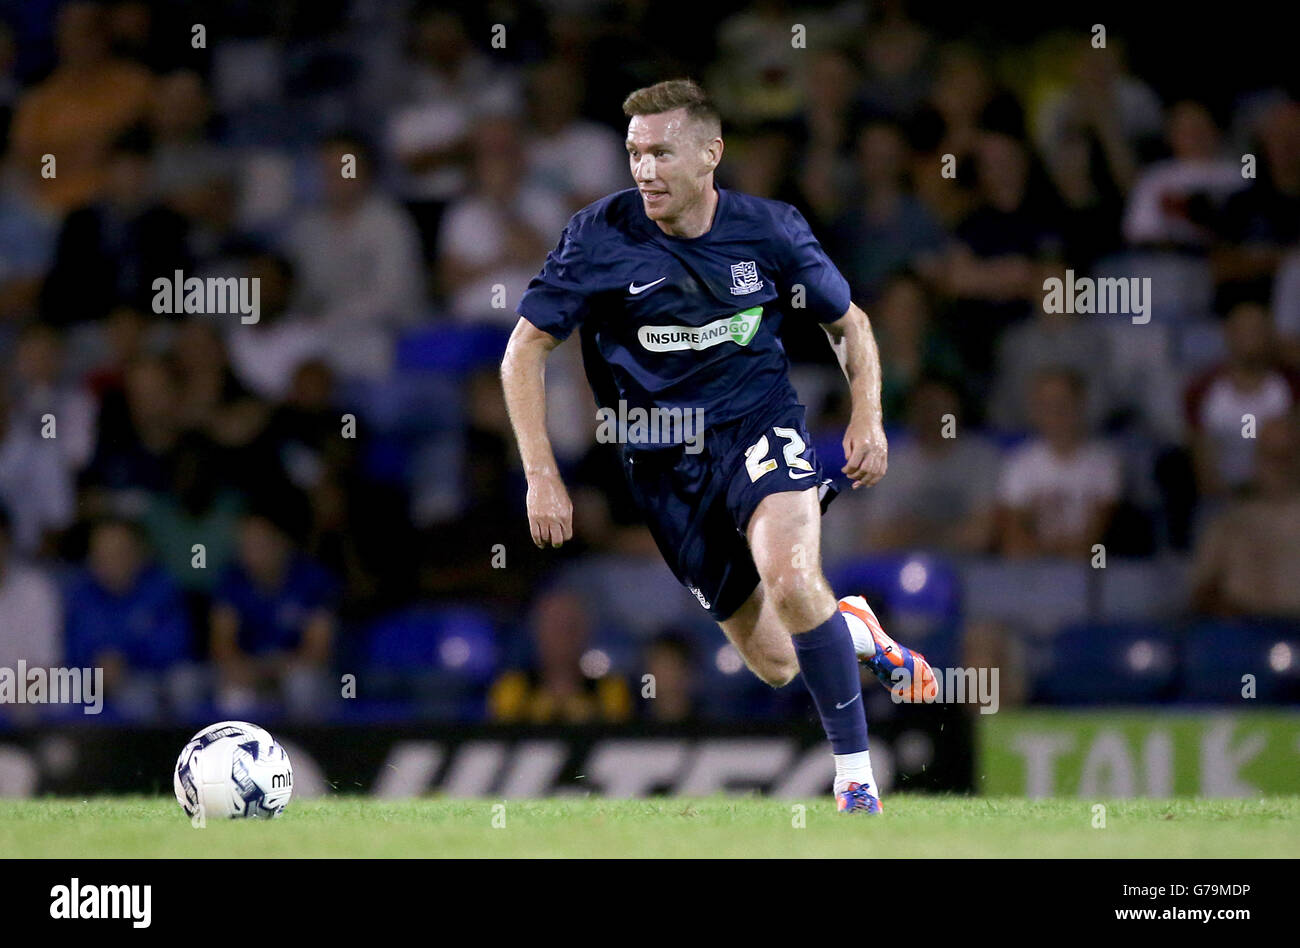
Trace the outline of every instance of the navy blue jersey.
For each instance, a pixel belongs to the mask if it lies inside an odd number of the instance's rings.
[[[609,196],[575,213],[519,304],[518,314],[537,327],[563,340],[579,327],[587,373],[599,405],[610,408],[621,398],[628,408],[702,410],[704,424],[710,428],[752,414],[756,409],[798,404],[788,376],[789,364],[777,333],[782,318],[813,318],[824,323],[840,319],[851,304],[848,284],[823,251],[802,215],[790,205],[719,188],[717,208],[711,230],[696,238],[670,237],[645,215],[638,190],[631,188]]]

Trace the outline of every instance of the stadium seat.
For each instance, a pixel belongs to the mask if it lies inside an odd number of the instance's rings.
[[[394,362],[398,372],[420,371],[424,372],[465,373],[481,367],[498,365],[503,355],[511,331],[496,325],[453,325],[422,328],[408,332],[397,340]]]
[[[340,381],[339,408],[356,412],[376,432],[386,434],[420,434],[459,430],[463,422],[462,394],[457,380],[433,373],[394,373],[391,377],[380,380],[351,378]]]
[[[1182,697],[1186,702],[1241,706],[1243,701],[1244,676],[1253,676],[1256,702],[1300,702],[1300,624],[1294,620],[1246,619],[1199,620],[1186,630],[1184,653],[1184,682]]]
[[[984,619],[1006,622],[1038,634],[1050,634],[1065,625],[1085,620],[1089,615],[1089,587],[1091,568],[1084,564],[1051,560],[1012,562],[989,558],[966,563],[961,569],[964,614],[967,619]]]
[[[586,599],[600,627],[619,630],[633,641],[646,642],[666,625],[692,622],[704,613],[698,602],[676,579],[662,562],[645,558],[610,555],[591,557],[565,570],[560,577],[560,583],[580,591]]]
[[[1175,696],[1178,684],[1179,660],[1176,635],[1170,625],[1159,623],[1106,623],[1086,622],[1071,625],[1060,631],[1046,650],[1044,665],[1035,676],[1034,699],[1041,702],[1067,704],[1144,703],[1169,700]]]
[[[401,699],[410,703],[411,711],[420,716],[462,719],[481,716],[484,689],[497,669],[497,636],[494,622],[486,611],[474,606],[419,606],[375,620],[364,632],[365,675],[362,690],[366,699]]]
[[[1102,621],[1130,621],[1168,619],[1185,613],[1188,605],[1187,577],[1189,565],[1185,558],[1170,557],[1159,559],[1109,559],[1105,570],[1099,570],[1100,596],[1096,618]]]
[[[924,653],[933,666],[948,666],[958,659],[959,634],[962,617],[962,593],[958,574],[946,559],[925,552],[861,557],[832,565],[826,572],[837,595],[865,595],[879,613],[887,631],[901,642]]]
[[[406,670],[439,668],[484,680],[489,679],[496,669],[496,630],[494,621],[485,610],[474,606],[418,606],[377,620],[368,629],[367,660],[372,667]]]

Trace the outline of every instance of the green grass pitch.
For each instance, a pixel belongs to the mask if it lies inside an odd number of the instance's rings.
[[[1300,855],[1300,796],[1252,800],[1038,800],[895,794],[886,798],[884,814],[869,817],[837,815],[829,798],[795,801],[758,797],[664,798],[637,800],[578,798],[503,801],[429,798],[389,802],[352,795],[293,802],[278,821],[210,823],[206,829],[193,829],[173,800],[161,797],[107,797],[86,799],[0,800],[0,853],[7,857],[961,857],[1289,857]],[[1105,804],[1106,828],[1093,828],[1095,803]]]

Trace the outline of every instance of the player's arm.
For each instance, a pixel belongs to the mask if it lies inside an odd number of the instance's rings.
[[[842,470],[853,482],[853,488],[875,485],[884,475],[887,468],[887,443],[883,428],[881,397],[881,370],[879,352],[869,320],[865,312],[851,302],[848,309],[840,319],[823,325],[849,385],[851,394],[851,416],[843,441],[846,463]]]
[[[545,404],[545,363],[550,352],[561,341],[521,317],[511,335],[502,363],[501,374],[505,400],[527,481],[527,510],[531,535],[536,545],[558,547],[572,537],[572,504],[561,477],[546,427]]]

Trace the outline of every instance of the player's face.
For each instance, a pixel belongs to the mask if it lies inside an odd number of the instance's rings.
[[[699,201],[712,186],[712,173],[721,155],[721,139],[708,137],[698,124],[689,119],[684,108],[653,115],[635,116],[630,120],[626,144],[631,171],[642,198],[645,212],[652,220],[665,221],[677,218]]]

